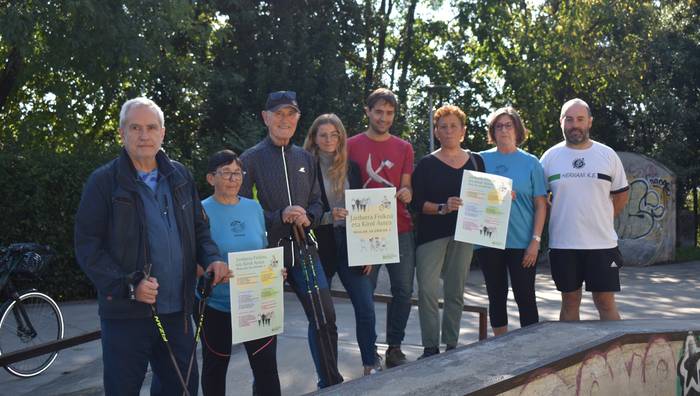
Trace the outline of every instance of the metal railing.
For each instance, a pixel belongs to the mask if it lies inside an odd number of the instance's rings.
[[[23,349],[0,356],[0,368],[20,361],[55,352],[85,343],[93,341],[101,338],[101,333],[100,329],[95,331],[83,334],[77,336],[49,342],[32,347]]]
[[[65,349],[85,343],[100,339],[101,337],[101,331],[98,330],[72,337],[45,343],[40,345],[1,355],[0,358],[0,367],[35,357]],[[463,312],[473,312],[479,314],[479,340],[483,340],[487,338],[487,308],[478,306],[463,305]],[[392,296],[384,294],[374,294],[374,302],[391,303]],[[331,295],[335,297],[348,299],[350,298],[346,291],[336,290],[331,289]],[[411,304],[416,307],[419,301],[415,298],[412,298]],[[285,286],[285,292],[294,292],[289,286]],[[439,301],[439,307],[443,308],[443,301]]]
[[[463,312],[473,312],[479,314],[479,341],[483,340],[487,338],[487,308],[479,306],[463,305]],[[380,302],[388,304],[392,302],[392,296],[384,294],[374,294],[373,298],[375,302]],[[346,291],[337,290],[331,289],[331,295],[335,297],[350,299]],[[418,298],[412,298],[410,303],[414,306],[418,305]],[[438,300],[439,308],[443,308],[444,302],[441,300]],[[292,291],[292,289],[285,285],[285,291]],[[388,316],[388,309],[387,314]]]

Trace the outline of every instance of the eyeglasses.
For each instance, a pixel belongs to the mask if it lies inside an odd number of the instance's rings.
[[[269,99],[274,100],[278,100],[284,98],[291,100],[296,100],[296,92],[294,91],[276,91],[278,92],[273,92],[269,94]]]
[[[217,171],[212,173],[219,175],[225,179],[231,181],[234,179],[239,179],[239,180],[243,178],[245,174],[245,172],[237,171]]]
[[[330,133],[321,133],[317,134],[317,136],[319,139],[330,140],[334,141],[339,140],[340,136],[341,135],[337,132],[332,132]]]
[[[494,130],[499,130],[503,129],[508,130],[512,129],[514,126],[512,122],[507,122],[509,123],[498,123],[494,125]]]

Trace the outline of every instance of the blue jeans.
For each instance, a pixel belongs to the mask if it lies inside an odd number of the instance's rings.
[[[356,331],[357,341],[360,349],[363,366],[374,366],[376,362],[376,339],[377,337],[375,327],[376,321],[373,297],[374,286],[369,276],[363,275],[361,271],[362,267],[356,267],[350,268],[348,265],[346,231],[345,227],[337,227],[333,229],[336,245],[336,269],[339,277],[351,300],[355,314],[356,324]]]
[[[335,321],[335,313],[328,283],[319,259],[315,259],[313,264],[318,290],[313,286],[313,274],[310,268],[305,273],[300,259],[293,267],[288,268],[287,281],[294,291],[302,305],[309,322],[308,329],[308,342],[319,380],[317,385],[321,388],[344,381],[337,368],[337,329]],[[320,296],[321,307],[312,303],[310,294],[314,295],[314,300],[317,292]],[[320,332],[316,330],[316,320],[322,321],[325,316],[325,323]],[[320,353],[318,343],[323,342],[328,353],[324,355]],[[305,281],[308,275],[309,282]]]
[[[183,390],[166,347],[159,334],[153,318],[132,319],[101,319],[101,339],[103,351],[104,375],[104,387],[106,395],[139,395],[149,362],[152,368],[153,376],[151,387],[151,395],[181,395]],[[189,361],[194,345],[193,329],[189,317],[185,318],[182,312],[159,315],[168,340],[183,377],[186,379]],[[195,358],[187,387],[191,395],[197,395],[199,386],[197,362]]]
[[[405,330],[411,309],[411,302],[415,269],[415,252],[413,231],[398,234],[399,244],[400,262],[386,265],[390,280],[390,288],[392,296],[392,301],[387,308],[386,343],[390,346],[400,346],[405,336]],[[380,266],[375,265],[370,275],[374,288],[376,288],[378,273]]]

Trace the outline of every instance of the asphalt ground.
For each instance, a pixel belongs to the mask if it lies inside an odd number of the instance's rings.
[[[623,319],[650,319],[663,320],[700,318],[700,261],[642,267],[624,267],[621,271],[622,292],[616,296]],[[0,394],[16,396],[29,395],[98,395],[103,393],[102,378],[101,346],[98,340],[62,351],[51,367],[37,377],[26,379],[17,378],[4,371],[0,372]],[[315,391],[317,380],[307,343],[307,321],[300,304],[292,293],[285,293],[285,332],[278,337],[278,363],[283,395],[295,395]],[[339,369],[347,381],[360,377],[363,371],[355,334],[354,313],[349,300],[336,298],[335,303],[339,336]],[[96,301],[81,301],[60,304],[66,324],[66,338],[99,329]],[[558,320],[560,299],[549,274],[549,267],[540,266],[536,278],[536,293],[541,322]],[[227,377],[227,394],[251,394],[252,376],[244,349],[235,345]],[[488,301],[481,271],[473,267],[465,285],[465,304],[487,306]],[[409,318],[403,349],[409,360],[415,360],[422,352],[417,307],[414,307]],[[478,314],[464,312],[461,323],[460,346],[478,341]],[[384,339],[386,304],[376,303],[378,347],[382,356],[386,346]],[[597,314],[589,293],[584,293],[581,311],[581,320],[597,319]],[[509,325],[511,329],[518,329],[517,308],[510,292],[509,299]],[[389,294],[389,284],[386,272],[383,268],[379,278],[377,293]],[[148,395],[151,376],[149,371],[140,394]],[[333,288],[343,290],[340,282],[334,278]]]

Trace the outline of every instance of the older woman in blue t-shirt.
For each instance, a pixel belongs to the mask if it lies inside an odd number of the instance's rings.
[[[214,187],[214,194],[201,202],[209,221],[212,238],[217,245],[222,256],[226,257],[231,252],[254,250],[265,248],[267,244],[265,224],[262,208],[258,202],[238,195],[244,176],[241,161],[233,151],[222,150],[209,157],[207,179],[208,183]],[[226,395],[226,374],[231,354],[232,342],[230,291],[228,282],[215,286],[207,301],[201,338],[203,360],[201,383],[204,395]],[[244,342],[254,379],[254,394],[265,395],[277,395],[281,394],[276,357],[277,337],[272,336]],[[200,304],[197,304],[196,311],[200,310]]]
[[[488,119],[488,140],[497,147],[480,153],[484,160],[486,172],[510,178],[513,182],[513,193],[514,197],[511,209],[505,250],[476,246],[475,254],[485,279],[489,301],[489,313],[491,325],[495,336],[508,331],[508,320],[506,306],[508,291],[508,274],[518,307],[521,328],[539,321],[534,285],[535,275],[535,266],[540,245],[540,239],[546,216],[546,192],[543,169],[536,157],[518,148],[527,136],[527,132],[518,113],[511,107],[504,107],[493,112]]]

